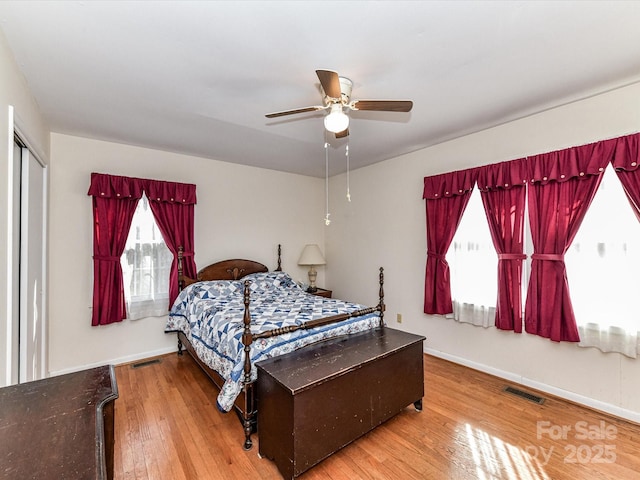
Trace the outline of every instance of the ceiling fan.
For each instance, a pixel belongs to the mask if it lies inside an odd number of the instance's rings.
[[[328,70],[316,70],[324,94],[323,99],[324,105],[313,106],[266,114],[266,118],[274,118],[289,115],[324,110],[330,110],[324,121],[325,128],[335,134],[336,138],[342,138],[349,135],[349,118],[345,111],[352,110],[386,111],[395,112],[410,112],[414,103],[409,100],[351,100],[351,94],[353,83],[349,78],[339,76],[336,72]]]

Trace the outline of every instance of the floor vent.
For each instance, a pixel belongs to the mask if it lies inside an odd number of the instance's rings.
[[[515,388],[514,387],[506,386],[503,391],[520,397],[532,402],[539,404],[543,404],[545,400],[544,398]]]
[[[154,364],[160,363],[160,359],[153,359],[151,360],[145,361],[132,364],[132,368],[138,368],[148,366]]]

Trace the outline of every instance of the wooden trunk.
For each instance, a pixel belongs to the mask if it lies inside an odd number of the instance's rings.
[[[424,394],[423,365],[423,337],[388,328],[382,328],[318,343],[289,354],[257,363],[258,373],[258,429],[260,455],[273,459],[284,478],[294,478],[338,450],[390,418],[412,403],[421,409],[421,400]]]

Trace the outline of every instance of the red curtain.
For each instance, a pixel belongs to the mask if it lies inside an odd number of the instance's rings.
[[[196,274],[196,267],[194,259],[194,206],[196,202],[196,185],[150,180],[144,180],[144,186],[152,212],[167,246],[174,256],[170,271],[169,288],[169,308],[178,295],[178,274],[177,255],[179,245],[185,249],[183,253],[184,259],[183,266],[185,275],[195,278]]]
[[[528,195],[529,217],[534,250],[525,310],[525,328],[527,332],[557,341],[580,341],[570,298],[564,258],[600,183],[605,166],[612,158],[616,143],[615,139],[527,158],[529,183]]]
[[[617,175],[623,186],[626,195],[638,220],[640,221],[640,172],[638,168],[640,165],[640,134],[636,134],[617,138],[615,153],[612,163]]]
[[[522,333],[522,263],[526,256],[523,252],[524,217],[526,196],[526,185],[528,177],[525,160],[520,159],[514,161],[480,167],[478,171],[478,183],[494,246],[498,255],[498,283],[495,325],[498,329],[511,330],[517,333]]]
[[[426,203],[427,255],[425,278],[424,312],[428,314],[447,314],[453,312],[451,295],[449,266],[445,257],[458,226],[463,213],[468,203],[472,189],[477,177],[477,171],[473,169],[463,171],[453,172],[424,178],[423,197]]]
[[[94,274],[93,297],[92,326],[103,325],[122,321],[126,316],[122,270],[120,262],[124,249],[135,210],[138,202],[142,195],[142,183],[139,179],[92,173],[89,193],[93,198],[93,208],[94,228],[93,251]]]

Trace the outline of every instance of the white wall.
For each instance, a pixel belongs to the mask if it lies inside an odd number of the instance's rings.
[[[538,388],[640,421],[640,359],[632,360],[616,353],[604,354],[595,349],[584,349],[568,343],[559,344],[528,334],[517,334],[470,326],[423,313],[423,294],[426,248],[425,205],[422,199],[423,177],[435,174],[514,159],[633,133],[640,131],[640,83],[558,108],[351,172],[352,203],[334,200],[332,214],[333,221],[326,233],[327,257],[327,288],[332,288],[337,296],[375,304],[377,291],[375,285],[377,266],[385,266],[387,321],[390,326],[425,335],[427,351]],[[331,179],[331,196],[335,199],[343,198],[344,178],[342,174]],[[403,324],[396,323],[396,313],[403,314]]]
[[[195,261],[199,269],[214,261],[230,258],[246,258],[262,262],[271,269],[276,267],[278,243],[283,247],[283,268],[297,280],[306,280],[306,270],[296,264],[305,243],[317,243],[324,249],[323,196],[323,181],[319,179],[171,153],[53,133],[51,137],[50,247],[50,372],[54,374],[77,370],[91,365],[129,361],[177,349],[175,335],[163,334],[166,317],[150,318],[96,327],[91,327],[92,281],[92,201],[87,194],[91,172],[95,172],[196,184],[198,202],[195,209]],[[319,281],[323,283],[324,271],[319,268]]]
[[[9,161],[13,147],[13,132],[10,126],[10,106],[13,106],[13,119],[32,147],[43,161],[47,161],[49,153],[49,132],[36,103],[30,93],[27,85],[8,47],[4,34],[0,30],[0,320],[0,387],[10,383],[10,376],[7,370],[7,336],[9,316],[8,307],[9,291],[12,287],[8,281],[8,253],[10,234],[8,225],[10,188],[10,165]]]

